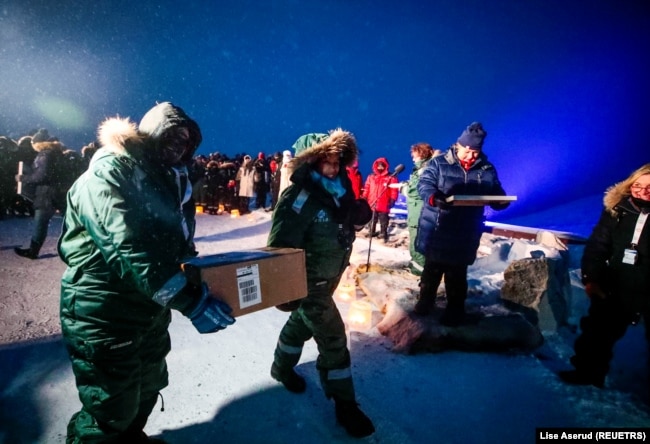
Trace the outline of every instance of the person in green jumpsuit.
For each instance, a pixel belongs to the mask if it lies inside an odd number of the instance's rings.
[[[82,407],[68,422],[66,443],[142,443],[161,442],[147,437],[143,429],[162,389],[169,383],[165,358],[170,349],[170,339],[167,329],[171,319],[170,309],[177,309],[189,318],[200,333],[212,333],[234,323],[228,305],[211,297],[206,284],[197,287],[188,285],[180,269],[180,263],[197,254],[193,241],[195,222],[191,186],[187,178],[187,166],[202,139],[199,127],[181,108],[164,101],[147,112],[138,126],[126,118],[109,118],[98,128],[101,147],[92,158],[88,169],[73,185],[67,195],[67,208],[58,245],[59,255],[67,266],[61,281],[60,315],[63,339],[70,358]]]
[[[305,249],[308,287],[308,294],[293,311],[281,331],[274,355],[271,376],[283,384],[289,391],[300,393],[306,390],[305,379],[293,370],[300,358],[304,343],[312,337],[316,342],[319,353],[316,365],[320,375],[321,384],[327,398],[334,400],[337,420],[351,436],[362,437],[374,433],[374,427],[370,419],[359,409],[352,380],[350,355],[343,321],[332,296],[349,262],[356,231],[361,229],[371,219],[371,211],[365,200],[357,200],[353,192],[345,168],[356,160],[358,151],[353,134],[338,128],[327,134],[312,133],[300,137],[294,146],[297,153],[292,162],[291,184],[283,193],[274,211],[268,246]]]
[[[415,240],[417,235],[418,223],[421,211],[424,204],[417,191],[417,187],[421,173],[426,168],[433,157],[440,154],[440,150],[434,150],[428,143],[420,142],[411,146],[410,152],[414,164],[413,169],[406,184],[404,192],[407,199],[407,222],[409,237],[409,251],[411,259],[409,263],[409,269],[411,273],[417,276],[421,276],[425,261],[425,257],[415,249]]]

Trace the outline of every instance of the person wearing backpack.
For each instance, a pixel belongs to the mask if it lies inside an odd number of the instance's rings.
[[[65,192],[60,186],[56,171],[58,166],[63,160],[63,145],[55,139],[50,137],[46,129],[40,129],[32,138],[32,145],[37,154],[33,162],[30,174],[16,174],[15,179],[25,185],[33,185],[35,189],[33,207],[34,205],[34,226],[29,248],[23,248],[15,247],[14,250],[17,255],[30,259],[37,259],[41,248],[48,234],[49,222],[58,209],[62,214],[65,210]]]

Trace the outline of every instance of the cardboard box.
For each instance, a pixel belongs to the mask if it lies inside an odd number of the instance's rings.
[[[206,282],[214,295],[228,304],[233,310],[232,315],[236,317],[298,299],[306,297],[307,293],[306,267],[304,250],[288,248],[263,248],[253,250],[239,251],[196,257],[183,264],[182,268],[189,283],[199,285],[202,281]]]
[[[496,203],[506,203],[518,200],[516,196],[499,196],[477,195],[453,195],[446,198],[446,202],[447,202],[455,206],[484,206]]]

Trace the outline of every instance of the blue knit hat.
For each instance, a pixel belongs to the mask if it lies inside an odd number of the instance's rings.
[[[484,140],[487,134],[480,122],[473,122],[467,127],[459,137],[457,141],[460,145],[464,146],[468,146],[474,149],[481,149],[483,145]]]

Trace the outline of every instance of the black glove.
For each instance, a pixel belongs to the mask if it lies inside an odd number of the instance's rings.
[[[355,227],[362,227],[369,222],[372,218],[372,210],[368,203],[365,199],[357,199],[354,203],[351,210],[351,219],[352,223]]]
[[[447,202],[446,201],[447,196],[440,192],[438,192],[430,196],[429,201],[429,205],[439,207],[437,208],[444,209],[449,209],[453,206]]]
[[[510,202],[503,202],[501,203],[494,203],[489,206],[494,210],[499,211],[506,209],[510,204]]]
[[[224,329],[228,326],[233,324],[236,320],[229,314],[233,311],[226,303],[211,296],[207,285],[203,282],[202,287],[202,293],[196,306],[189,311],[186,315],[192,322],[199,333],[212,333]]]

